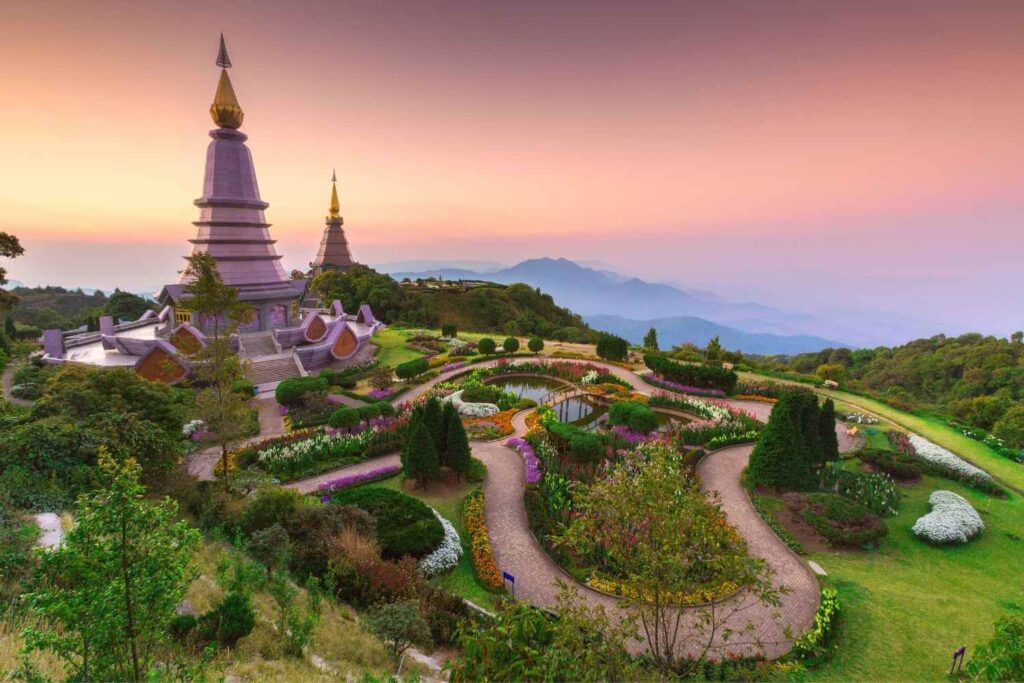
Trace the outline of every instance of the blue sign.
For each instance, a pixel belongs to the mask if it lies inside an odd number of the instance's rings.
[[[514,584],[515,582],[515,577],[509,573],[504,571],[503,572],[503,576],[504,580],[508,581]]]

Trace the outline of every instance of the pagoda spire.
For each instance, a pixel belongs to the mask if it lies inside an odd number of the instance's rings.
[[[332,189],[328,215],[327,218],[328,222],[335,220],[341,220],[340,209],[340,204],[337,191],[336,182],[337,184],[336,173],[332,168]]]
[[[220,35],[220,44],[216,64],[222,68],[214,100],[210,108],[210,113],[215,124],[221,128],[238,129],[241,125],[244,117],[244,113],[239,104],[227,71],[232,65],[228,55],[223,34]]]

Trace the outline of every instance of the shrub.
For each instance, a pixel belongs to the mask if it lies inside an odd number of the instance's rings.
[[[247,534],[251,535],[258,530],[270,527],[276,524],[286,527],[295,515],[302,501],[301,495],[294,490],[274,486],[262,489],[253,500],[249,502],[243,513],[241,523],[243,528]]]
[[[876,449],[866,449],[857,454],[862,461],[900,481],[913,481],[921,478],[922,470],[919,464],[921,460],[914,456],[899,452],[884,451]]]
[[[401,459],[405,474],[423,487],[427,481],[437,479],[440,475],[440,462],[437,449],[431,430],[422,419],[413,423],[401,455]]]
[[[233,382],[231,386],[232,391],[244,397],[250,397],[256,394],[256,388],[253,382],[246,379],[238,379]]]
[[[235,646],[238,641],[251,633],[255,625],[255,615],[249,596],[236,592],[229,592],[219,604],[200,618],[198,624],[198,631],[204,640],[214,640],[221,646],[230,648]]]
[[[892,478],[885,474],[869,474],[845,470],[830,464],[820,471],[819,485],[822,489],[835,492],[859,502],[877,514],[887,516],[896,514],[899,498],[899,494]]]
[[[916,520],[912,528],[914,534],[927,542],[938,545],[955,544],[963,544],[984,532],[984,524],[980,516],[967,500],[953,492],[940,490],[932,493],[929,497],[930,512]]]
[[[375,608],[366,614],[365,621],[369,630],[385,643],[393,660],[397,662],[404,651],[414,644],[429,644],[431,637],[430,627],[420,614],[418,602],[409,601],[386,604]]]
[[[339,429],[351,429],[359,425],[361,420],[359,410],[355,408],[344,406],[334,411],[328,418],[328,423],[332,428]]]
[[[385,556],[394,557],[409,555],[418,558],[430,553],[442,540],[444,533],[441,524],[435,517],[431,508],[420,501],[397,491],[375,486],[367,486],[334,492],[331,497],[332,502],[339,505],[350,505],[366,511],[376,519],[376,535]]]
[[[369,421],[373,419],[381,417],[381,408],[376,404],[368,404],[359,407],[357,410],[359,418],[363,421]]]
[[[510,336],[505,339],[503,343],[503,350],[508,353],[516,353],[520,347],[520,343],[518,339]]]
[[[834,637],[837,627],[840,614],[840,607],[837,590],[830,588],[824,588],[821,592],[820,608],[816,611],[814,625],[794,643],[793,654],[800,659],[812,659],[824,655],[830,642]]]
[[[646,404],[635,401],[619,401],[611,404],[608,413],[608,421],[611,426],[623,425],[634,431],[646,434],[653,432],[658,428],[658,421],[656,413]]]
[[[783,395],[775,405],[769,419],[750,457],[749,474],[752,480],[765,485],[785,490],[810,490],[817,484],[816,468],[834,457],[830,447],[826,448],[821,437],[821,413],[815,395],[807,392],[791,392]]]
[[[312,392],[322,392],[327,390],[328,384],[324,378],[315,376],[297,377],[282,380],[275,389],[275,397],[278,403],[288,406],[298,405],[306,395]]]
[[[619,361],[623,360],[627,357],[629,346],[626,340],[618,336],[607,334],[602,334],[598,340],[596,346],[596,352],[599,357],[605,359]]]
[[[678,363],[662,356],[647,354],[644,358],[645,365],[654,373],[672,382],[692,387],[719,390],[728,394],[734,391],[738,378],[735,371],[716,366],[712,366]]]
[[[441,336],[449,338],[455,338],[457,335],[457,330],[455,325],[451,323],[444,323],[441,328]]]
[[[801,517],[825,538],[832,545],[851,547],[874,547],[880,539],[888,533],[885,523],[863,505],[837,494],[829,493],[815,493],[806,495],[788,494],[785,498],[790,507],[799,509]]]
[[[407,380],[411,379],[426,372],[429,368],[429,364],[426,358],[419,358],[399,364],[395,369],[395,373],[400,379]]]
[[[971,661],[965,667],[967,674],[974,680],[1006,681],[1024,680],[1024,617],[1016,616],[1007,616],[998,620],[995,625],[995,633],[992,639],[978,646]]]
[[[534,336],[529,339],[527,346],[532,353],[537,354],[544,349],[544,340],[538,336]]]
[[[376,403],[382,417],[391,417],[396,415],[397,411],[394,406],[387,401]]]
[[[500,395],[500,391],[495,387],[482,384],[468,386],[462,390],[461,398],[463,402],[474,403],[487,403],[496,404]]]
[[[496,349],[496,344],[493,339],[485,337],[479,340],[478,345],[478,350],[485,355],[489,355],[495,353]]]
[[[552,437],[557,447],[561,450],[568,453],[571,458],[577,462],[592,463],[598,462],[604,455],[603,441],[599,435],[556,420],[549,420],[544,426]]]
[[[197,618],[190,614],[178,614],[169,623],[167,628],[168,632],[172,639],[178,642],[183,642],[196,628],[198,623]]]

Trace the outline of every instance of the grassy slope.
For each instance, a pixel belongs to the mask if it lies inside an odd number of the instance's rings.
[[[812,556],[832,577],[840,593],[844,623],[838,650],[830,662],[809,676],[812,680],[938,680],[944,678],[954,649],[967,644],[969,656],[974,646],[991,636],[994,620],[1007,612],[1024,614],[1024,588],[1020,581],[1019,559],[1024,550],[1024,500],[1017,495],[1002,501],[941,479],[929,477],[913,487],[903,487],[899,515],[886,520],[890,531],[878,552],[820,552]],[[966,497],[983,516],[987,529],[982,536],[960,547],[933,548],[918,540],[909,529],[917,519],[928,511],[927,498],[936,489],[948,489]]]
[[[394,367],[401,363],[420,358],[423,354],[406,346],[406,340],[412,333],[408,330],[400,328],[386,328],[377,332],[371,341],[379,347],[377,358],[382,365]]]
[[[493,609],[500,598],[480,585],[473,573],[468,546],[469,536],[462,518],[462,502],[466,496],[479,488],[480,484],[470,484],[454,494],[446,495],[431,495],[414,490],[409,492],[402,487],[402,474],[373,484],[396,490],[416,497],[435,508],[443,516],[452,522],[463,540],[464,552],[459,564],[453,571],[440,578],[441,585],[452,592],[473,602],[478,605],[487,609]]]
[[[816,392],[886,419],[904,429],[918,434],[952,451],[961,457],[984,469],[1008,485],[1024,492],[1024,466],[999,455],[983,444],[967,437],[933,417],[906,413],[891,407],[877,400],[841,391],[813,387]],[[742,377],[788,384],[797,383],[751,373],[741,373]]]

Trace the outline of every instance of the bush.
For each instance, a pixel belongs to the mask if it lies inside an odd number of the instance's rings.
[[[525,410],[537,407],[537,402],[532,399],[523,397],[517,400],[513,407],[517,410]]]
[[[345,406],[338,409],[332,413],[328,419],[328,424],[335,429],[350,429],[358,426],[361,420],[360,409]]]
[[[398,365],[395,369],[395,373],[398,378],[405,380],[411,379],[426,372],[429,368],[429,364],[426,358],[418,358]]]
[[[246,507],[243,513],[241,523],[246,533],[250,535],[259,530],[278,524],[286,528],[301,505],[302,497],[299,493],[291,489],[273,486],[262,489],[257,495]]]
[[[449,338],[455,338],[457,335],[457,330],[455,325],[451,323],[444,323],[441,328],[441,336]]]
[[[236,592],[229,592],[219,604],[212,610],[203,615],[198,622],[198,630],[202,638],[207,641],[215,641],[221,646],[230,648],[235,646],[238,641],[249,634],[253,630],[255,623],[255,615],[249,596]]]
[[[784,498],[791,509],[798,511],[802,518],[824,537],[832,545],[851,547],[875,547],[880,539],[886,535],[888,530],[884,522],[863,505],[837,494],[828,493],[803,494],[787,494]]]
[[[600,461],[604,454],[603,441],[599,435],[555,420],[545,423],[545,427],[554,440],[556,446],[561,450],[568,453],[571,458],[577,462],[594,463]]]
[[[947,491],[934,491],[929,497],[930,512],[916,520],[912,528],[914,534],[929,543],[937,545],[962,544],[981,534],[984,530],[984,525],[980,516],[967,500],[957,494]]]
[[[529,339],[527,346],[532,353],[537,354],[544,349],[545,344],[543,339],[538,336],[534,336]]]
[[[178,642],[183,642],[196,628],[198,623],[197,618],[190,614],[178,614],[169,623],[167,628],[168,632],[172,639]]]
[[[629,346],[627,341],[623,338],[608,334],[602,334],[598,340],[596,346],[596,352],[599,357],[608,360],[620,361],[625,359],[628,355]]]
[[[357,409],[359,417],[364,421],[369,421],[373,419],[381,417],[381,410],[378,404],[368,404],[361,406]]]
[[[397,411],[393,405],[387,401],[383,401],[376,404],[380,412],[381,417],[391,417],[396,415]]]
[[[608,413],[608,421],[611,426],[623,425],[634,431],[646,434],[655,431],[658,427],[658,421],[656,413],[646,404],[635,401],[619,401],[611,404]]]
[[[510,336],[505,339],[503,343],[503,350],[508,353],[516,353],[520,347],[520,343],[518,339]]]
[[[287,406],[292,406],[301,403],[304,397],[311,392],[323,392],[329,388],[326,379],[316,376],[286,378],[278,384],[275,390],[275,397],[278,403]]]
[[[498,400],[500,392],[496,387],[480,384],[478,385],[472,385],[464,389],[461,397],[463,402],[472,403],[487,403],[496,404]]]
[[[878,470],[900,481],[914,481],[921,478],[922,472],[920,465],[920,459],[906,453],[885,451],[877,449],[865,449],[858,454],[862,462],[868,463]]]
[[[479,352],[488,355],[495,353],[496,349],[496,344],[493,339],[485,337],[479,340],[478,347]]]
[[[443,539],[443,529],[430,507],[416,499],[393,490],[375,486],[365,486],[332,493],[332,502],[339,505],[350,505],[366,511],[376,519],[376,535],[385,556],[393,558],[409,555],[418,558],[430,553]]]
[[[245,397],[250,397],[256,394],[256,388],[253,382],[246,379],[238,379],[233,382],[231,386],[231,391]]]
[[[678,363],[662,356],[647,354],[644,358],[645,365],[654,373],[672,382],[696,388],[713,389],[723,391],[728,394],[733,392],[738,381],[738,377],[735,371],[716,366],[712,366]]]
[[[869,474],[849,471],[830,464],[821,469],[819,483],[821,489],[835,492],[859,502],[877,514],[887,516],[896,514],[900,495],[892,478],[885,474]]]

